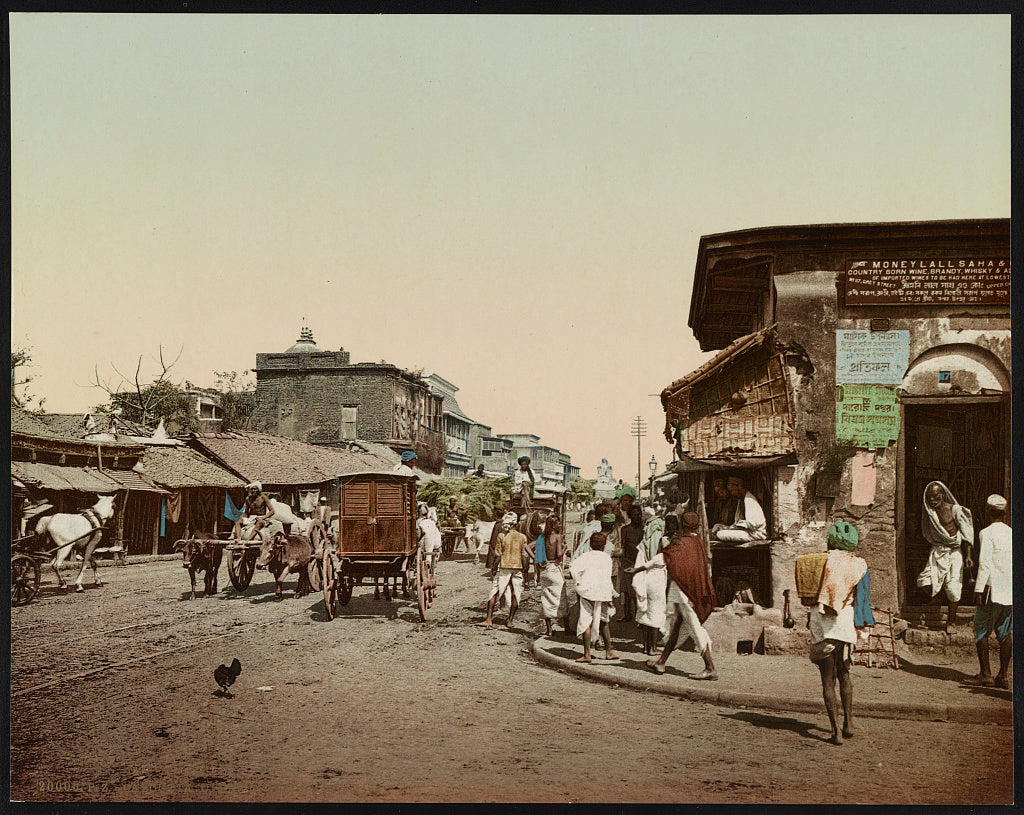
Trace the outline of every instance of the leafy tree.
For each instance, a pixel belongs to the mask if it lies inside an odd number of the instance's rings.
[[[31,393],[28,387],[37,377],[28,373],[25,369],[32,366],[32,348],[19,347],[11,350],[11,394],[16,403],[24,409],[39,412],[43,412],[46,399],[38,397]],[[18,388],[22,389],[19,397]]]
[[[586,479],[577,479],[569,485],[570,496],[572,500],[579,501],[586,503],[592,503],[595,499],[595,490],[596,480]]]
[[[221,393],[222,429],[225,430],[249,428],[251,418],[255,408],[255,399],[256,385],[251,376],[252,370],[243,370],[240,375],[237,371],[215,371],[216,380],[215,389]]]

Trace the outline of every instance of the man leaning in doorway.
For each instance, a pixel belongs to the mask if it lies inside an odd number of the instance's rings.
[[[944,590],[948,603],[946,634],[953,633],[959,603],[961,596],[964,567],[973,568],[971,552],[974,540],[973,520],[970,510],[960,505],[943,482],[933,481],[926,486],[923,498],[922,521],[922,534],[931,545],[929,556],[924,568],[917,578],[918,587],[930,593],[932,600],[941,599],[939,592]]]
[[[739,476],[730,476],[727,482],[728,493],[736,502],[734,517],[731,525],[715,524],[711,531],[711,537],[721,542],[734,543],[743,543],[755,540],[763,540],[767,538],[767,527],[765,515],[759,502],[746,488],[744,481]]]

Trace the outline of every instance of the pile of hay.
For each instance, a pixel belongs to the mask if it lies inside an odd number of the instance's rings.
[[[472,523],[477,520],[489,521],[494,520],[495,507],[507,505],[513,480],[509,477],[495,479],[468,478],[458,479],[440,479],[432,481],[418,489],[417,500],[424,501],[437,508],[439,515],[443,515],[443,509],[447,506],[450,497],[456,497],[459,508],[465,515],[465,523]]]

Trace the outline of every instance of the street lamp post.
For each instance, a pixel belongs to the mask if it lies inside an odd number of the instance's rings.
[[[651,472],[650,491],[650,497],[653,504],[654,498],[654,479],[658,466],[654,453],[652,455],[649,466]]]

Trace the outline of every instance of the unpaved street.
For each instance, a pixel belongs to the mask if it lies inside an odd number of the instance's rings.
[[[1009,728],[860,718],[858,735],[839,748],[825,744],[827,719],[822,715],[733,710],[592,683],[536,666],[528,649],[538,627],[538,591],[530,589],[514,630],[505,630],[502,611],[493,630],[476,629],[489,588],[482,568],[461,555],[438,566],[439,595],[425,625],[411,601],[373,601],[372,589],[360,588],[335,621],[325,621],[321,594],[293,600],[294,578],[287,583],[284,601],[273,600],[271,579],[262,571],[242,596],[231,588],[223,567],[216,596],[188,602],[188,577],[177,560],[99,570],[105,586],[67,597],[47,591],[36,602],[12,611],[12,799],[35,801],[609,801],[779,803],[997,803],[1013,798]],[[230,699],[214,695],[213,669],[237,656],[244,668]]]

